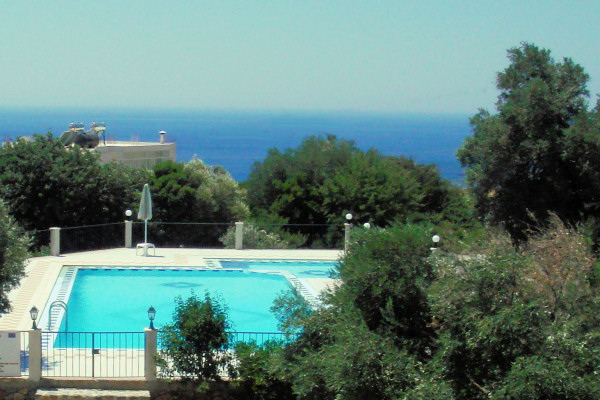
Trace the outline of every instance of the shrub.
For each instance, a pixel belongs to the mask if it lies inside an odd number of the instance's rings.
[[[247,343],[238,343],[235,348],[235,357],[237,362],[236,369],[237,381],[240,399],[248,400],[252,399],[261,400],[276,400],[295,399],[296,397],[292,391],[292,386],[290,382],[283,379],[274,366],[274,361],[277,357],[277,353],[282,350],[282,343],[274,341],[269,341],[259,346],[255,342]]]
[[[221,305],[219,301],[210,297],[207,292],[202,300],[193,293],[188,299],[184,300],[180,297],[176,298],[177,303],[172,324],[166,325],[159,331],[159,342],[162,347],[156,362],[160,368],[161,375],[172,377],[176,375],[180,376],[184,379],[193,379],[203,382],[209,380],[220,380],[220,373],[231,371],[231,359],[224,350],[228,347],[228,331],[230,327],[225,307]]]
[[[251,224],[245,224],[244,226],[243,247],[247,249],[288,249],[293,247],[288,241],[284,240],[281,236],[276,233],[270,233]],[[219,241],[224,244],[225,248],[235,248],[235,227],[230,227],[224,235],[219,238]]]

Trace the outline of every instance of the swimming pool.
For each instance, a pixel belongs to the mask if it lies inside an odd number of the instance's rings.
[[[49,326],[53,330],[65,331],[67,327],[69,332],[132,332],[139,331],[148,326],[147,310],[151,305],[157,310],[155,323],[157,327],[170,322],[175,308],[175,299],[178,295],[185,299],[193,292],[202,298],[205,291],[218,298],[227,307],[233,330],[240,332],[278,332],[277,320],[270,311],[274,298],[293,285],[306,292],[311,292],[304,281],[309,278],[328,278],[335,265],[336,261],[276,260],[214,260],[207,260],[207,267],[192,268],[128,267],[68,267],[54,287],[55,298],[65,297],[68,309],[67,317],[61,309],[54,308]],[[315,295],[314,291],[305,295]]]

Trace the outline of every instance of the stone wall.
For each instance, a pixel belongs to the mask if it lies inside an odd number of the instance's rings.
[[[35,398],[35,393],[37,389],[37,385],[25,378],[0,378],[0,400],[27,400]]]

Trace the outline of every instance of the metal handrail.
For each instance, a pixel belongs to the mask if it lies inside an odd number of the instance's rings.
[[[51,320],[51,316],[52,308],[56,306],[59,306],[63,308],[65,313],[65,332],[68,332],[68,307],[66,303],[64,301],[60,300],[56,300],[51,303],[51,304],[49,308],[48,315],[48,330],[50,330],[51,325],[52,321]]]

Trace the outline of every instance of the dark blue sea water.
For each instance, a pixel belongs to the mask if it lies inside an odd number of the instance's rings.
[[[375,148],[384,154],[411,157],[420,163],[437,164],[443,176],[457,183],[462,182],[462,170],[455,156],[456,151],[466,136],[470,134],[468,115],[429,115],[421,114],[383,115],[360,113],[244,112],[174,110],[122,110],[62,108],[58,109],[0,109],[0,140],[50,131],[57,137],[68,128],[69,122],[83,122],[87,129],[93,121],[107,123],[107,139],[125,140],[159,141],[159,130],[167,131],[166,140],[177,143],[177,160],[188,161],[195,155],[209,165],[220,165],[226,168],[237,181],[246,181],[252,164],[265,158],[270,147],[282,149],[297,147],[305,136],[317,134],[333,134],[341,138],[354,140],[358,147],[365,150]]]

